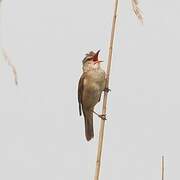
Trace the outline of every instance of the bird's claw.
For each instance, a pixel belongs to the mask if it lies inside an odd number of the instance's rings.
[[[108,120],[106,118],[106,114],[102,114],[100,115],[94,111],[92,112],[97,115],[97,116],[103,120]]]
[[[102,114],[97,116],[99,117],[103,120],[108,120],[106,118],[106,114]]]
[[[108,93],[108,92],[112,90],[107,87],[105,89],[104,87],[104,92]]]

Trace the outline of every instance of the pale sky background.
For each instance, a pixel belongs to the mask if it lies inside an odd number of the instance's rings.
[[[81,0],[71,1],[53,0],[49,1],[41,0],[4,0],[1,7],[1,44],[7,50],[12,62],[17,66],[19,83],[18,87],[14,85],[11,70],[3,60],[1,55],[0,64],[0,179],[5,180],[68,180],[72,179],[85,180],[92,180],[94,176],[96,156],[96,149],[99,123],[99,119],[95,116],[95,138],[89,143],[85,142],[84,131],[84,119],[78,115],[77,92],[77,85],[81,72],[81,62],[84,56],[88,51],[101,49],[100,57],[105,61],[104,66],[106,65],[108,44],[110,35],[113,1],[109,0]],[[179,21],[180,13],[180,2],[176,0],[171,1],[161,0],[139,1],[145,17],[144,27],[141,25],[133,14],[130,0],[121,0],[119,5],[112,71],[110,79],[110,87],[113,91],[109,94],[108,109],[108,119],[106,124],[101,175],[102,180],[116,180],[120,179],[127,180],[160,180],[160,163],[161,155],[165,154],[166,170],[165,180],[180,179],[179,169],[180,165],[180,147],[179,143],[180,131],[180,85],[179,81],[180,75],[180,56],[179,52],[180,40],[180,25]],[[98,113],[102,110],[100,105],[95,108]]]

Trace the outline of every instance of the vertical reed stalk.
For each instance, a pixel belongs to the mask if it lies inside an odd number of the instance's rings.
[[[112,25],[111,36],[109,48],[108,61],[106,73],[107,78],[106,81],[106,88],[110,87],[109,86],[109,81],[111,66],[112,62],[112,58],[113,46],[115,31],[116,22],[117,14],[118,5],[119,1],[117,0],[115,0],[114,14],[113,17]],[[98,146],[97,151],[97,155],[96,164],[95,175],[94,180],[99,180],[100,169],[101,165],[101,161],[102,153],[103,143],[104,135],[105,121],[101,119],[99,134]],[[142,23],[143,23],[143,17],[141,13],[142,13],[139,7],[138,6],[138,0],[132,0],[132,2],[133,10],[135,14]],[[108,93],[106,92],[104,92],[103,103],[102,114],[106,114],[107,104]]]
[[[112,25],[111,36],[109,48],[108,62],[107,66],[106,75],[106,88],[110,87],[109,86],[109,79],[111,66],[112,58],[113,45],[115,32],[116,18],[117,16],[118,0],[115,0],[115,5],[113,18]],[[101,165],[101,160],[103,144],[104,133],[105,121],[101,119],[99,134],[98,146],[97,153],[96,167],[94,180],[99,180],[100,169]],[[104,92],[103,103],[102,114],[106,114],[107,105],[107,101],[108,93],[106,92]]]
[[[162,156],[161,163],[161,180],[164,180],[164,156]]]

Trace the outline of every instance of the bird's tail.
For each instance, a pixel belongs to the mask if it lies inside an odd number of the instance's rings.
[[[85,122],[85,134],[87,141],[90,141],[94,136],[93,121],[93,110],[89,109],[82,108],[84,109],[83,111]]]

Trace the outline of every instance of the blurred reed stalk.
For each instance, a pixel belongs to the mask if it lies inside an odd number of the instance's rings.
[[[161,161],[161,180],[164,180],[164,156],[162,156]]]
[[[18,84],[17,73],[15,66],[11,63],[10,58],[8,56],[6,51],[2,48],[1,49],[2,54],[4,58],[4,59],[6,62],[11,68],[13,73],[14,79],[16,86]],[[2,4],[2,0],[0,0],[0,8]],[[2,35],[1,33],[0,37],[1,35],[0,39],[1,38],[2,41]],[[2,27],[2,24],[1,25]],[[1,43],[2,45],[2,42]]]
[[[5,50],[3,49],[2,49],[4,57],[4,58],[7,63],[11,68],[13,73],[14,79],[15,84],[18,85],[17,72],[15,66],[11,63],[10,59],[7,54]]]

